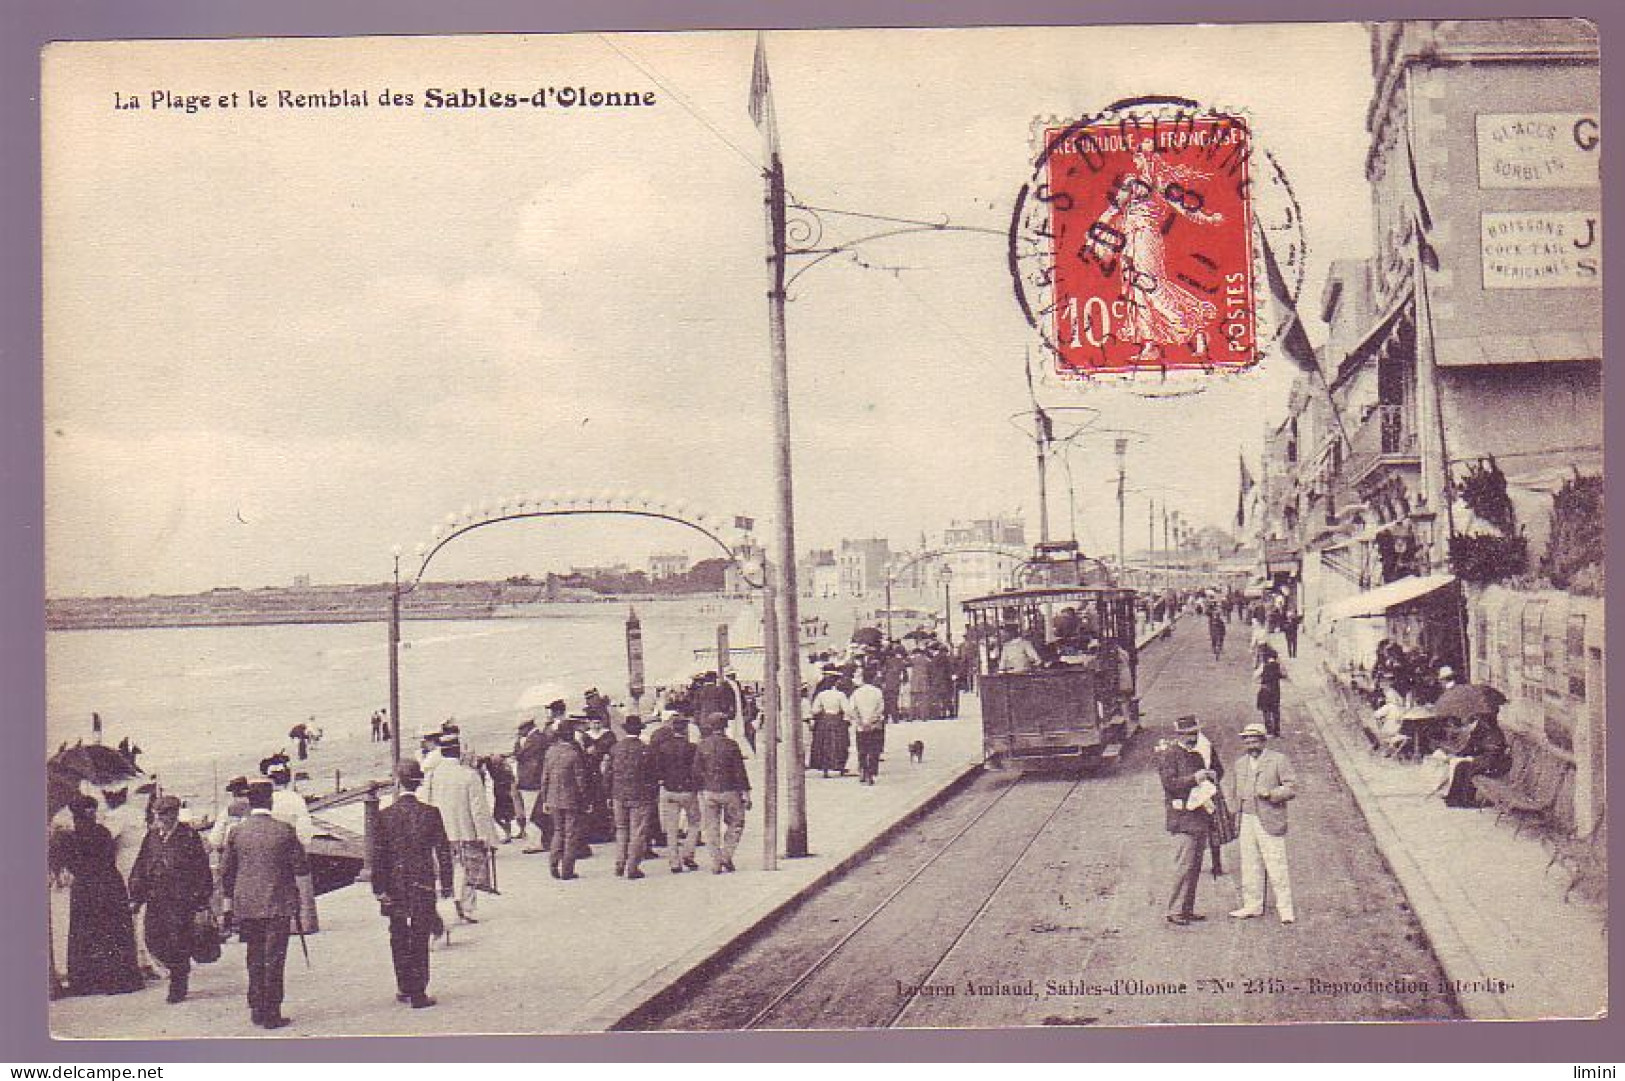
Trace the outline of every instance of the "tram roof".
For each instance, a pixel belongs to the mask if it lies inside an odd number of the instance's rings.
[[[1068,586],[1038,586],[1004,591],[963,601],[962,606],[966,611],[1022,605],[1026,603],[1078,601],[1092,602],[1104,596],[1134,596],[1135,590],[1128,588],[1113,586],[1095,586],[1072,585]]]

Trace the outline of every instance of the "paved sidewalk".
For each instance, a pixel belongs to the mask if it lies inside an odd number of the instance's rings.
[[[1309,717],[1359,804],[1381,853],[1401,885],[1448,978],[1466,985],[1457,997],[1468,1017],[1479,1019],[1592,1018],[1607,1011],[1607,934],[1605,909],[1576,897],[1568,904],[1562,897],[1568,880],[1561,869],[1547,870],[1550,851],[1531,830],[1516,837],[1510,821],[1496,826],[1494,812],[1448,808],[1433,791],[1430,777],[1421,767],[1372,754],[1357,721],[1332,692],[1317,649],[1305,639],[1296,659],[1284,660],[1289,676],[1285,705],[1302,710]]]
[[[859,786],[856,776],[826,779],[810,772],[806,778],[811,857],[780,861],[777,872],[763,872],[762,802],[754,804],[736,860],[738,873],[713,876],[702,848],[702,872],[671,875],[663,857],[644,864],[647,879],[632,882],[614,877],[612,846],[595,845],[595,857],[578,864],[579,881],[552,881],[545,855],[523,855],[518,843],[502,847],[497,864],[501,896],[480,898],[477,926],[454,926],[450,945],[433,947],[431,991],[440,1004],[418,1012],[395,1002],[386,924],[364,884],[320,898],[322,932],[310,937],[308,969],[296,940],[290,945],[285,1011],[295,1022],[270,1038],[366,1034],[513,1034],[602,1031],[798,896],[839,872],[895,827],[980,766],[980,722],[975,695],[965,695],[960,719],[891,725],[882,772],[875,786]],[[243,946],[232,941],[218,964],[195,967],[189,1001],[167,1006],[161,984],[130,995],[64,999],[50,1006],[51,1033],[58,1038],[144,1038],[269,1037],[248,1021]],[[60,940],[67,926],[66,895],[58,891],[54,918]],[[925,742],[924,762],[912,764],[906,747],[915,739]],[[748,762],[754,788],[760,790],[760,761]]]

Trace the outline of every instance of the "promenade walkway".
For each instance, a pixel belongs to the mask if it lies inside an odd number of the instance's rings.
[[[191,996],[184,1004],[166,1005],[161,984],[130,995],[63,999],[50,1006],[51,1031],[58,1038],[276,1038],[368,1034],[518,1034],[601,1031],[805,891],[841,870],[897,824],[931,802],[979,765],[981,745],[975,695],[965,695],[958,720],[898,724],[889,729],[883,770],[875,786],[860,786],[855,778],[806,778],[811,857],[779,861],[778,871],[763,871],[762,801],[751,809],[733,875],[712,875],[702,849],[702,872],[670,875],[663,858],[645,864],[646,880],[628,881],[614,877],[612,849],[604,844],[578,866],[579,881],[551,880],[546,855],[522,855],[519,843],[503,846],[497,863],[501,897],[481,896],[477,925],[453,926],[450,944],[433,947],[431,991],[440,1005],[420,1012],[395,1002],[386,923],[364,884],[320,898],[322,933],[309,937],[310,965],[291,943],[284,1010],[294,1024],[272,1035],[250,1024],[246,1004],[246,970],[242,944],[229,942],[219,963],[194,968]],[[59,940],[68,923],[64,893],[53,898]],[[926,744],[923,763],[911,763],[906,745],[917,738]],[[754,788],[760,789],[760,760],[748,762]]]
[[[1607,910],[1577,896],[1565,903],[1566,875],[1559,869],[1547,870],[1550,853],[1532,830],[1517,836],[1511,823],[1496,825],[1494,811],[1451,809],[1433,792],[1431,777],[1419,766],[1372,754],[1357,721],[1330,692],[1320,653],[1305,639],[1297,658],[1284,660],[1289,675],[1284,704],[1301,709],[1318,732],[1352,792],[1389,867],[1399,881],[1448,978],[1468,985],[1458,998],[1469,1018],[1482,1019],[1590,1018],[1605,1012],[1607,1000]]]

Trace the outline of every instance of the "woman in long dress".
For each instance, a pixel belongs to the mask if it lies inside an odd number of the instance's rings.
[[[71,874],[67,970],[70,994],[123,994],[143,989],[145,983],[137,964],[134,928],[126,886],[115,864],[115,843],[110,832],[96,821],[96,800],[83,794],[69,802],[74,829],[57,833],[52,842],[52,870]]]
[[[809,758],[809,768],[819,770],[826,779],[833,770],[845,776],[850,747],[847,696],[841,691],[834,677],[825,677],[811,703],[812,725],[813,730]]]

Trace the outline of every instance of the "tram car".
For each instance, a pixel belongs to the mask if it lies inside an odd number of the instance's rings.
[[[1135,631],[1135,591],[1113,585],[1104,569],[1080,557],[1056,558],[1040,549],[1039,555],[1023,569],[1014,588],[963,602],[969,632],[976,641],[985,762],[990,768],[1081,769],[1115,760],[1140,726]]]

